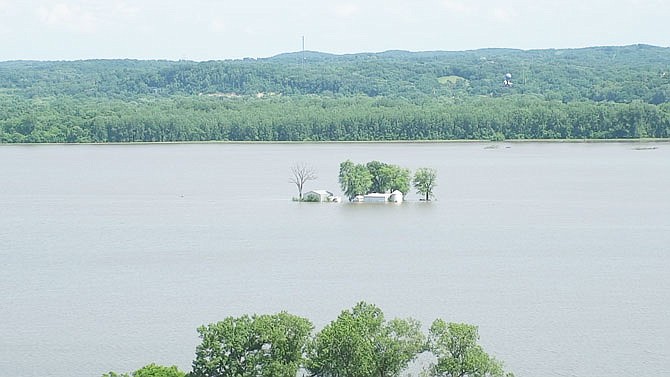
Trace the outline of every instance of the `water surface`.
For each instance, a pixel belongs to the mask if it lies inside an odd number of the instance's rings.
[[[668,279],[670,234],[670,145],[654,144],[658,149],[636,150],[637,144],[569,144],[503,143],[487,149],[487,144],[398,144],[220,144],[0,146],[3,175],[0,186],[0,376],[97,376],[111,369],[123,373],[153,362],[189,369],[198,341],[196,327],[233,315],[287,311],[310,318],[318,329],[361,299],[381,306],[388,318],[413,316],[428,326],[434,318],[478,324],[485,349],[504,361],[517,376],[601,376],[664,375],[670,368],[670,283]],[[295,187],[288,182],[291,164],[302,161],[314,166],[320,178],[306,187],[340,192],[336,179],[340,161],[366,162],[374,159],[411,168],[432,167],[438,170],[437,202],[421,203],[413,192],[403,205],[375,205],[294,203]]]

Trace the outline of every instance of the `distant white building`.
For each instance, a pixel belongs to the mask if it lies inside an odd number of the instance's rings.
[[[392,192],[389,198],[390,203],[391,202],[398,203],[404,202],[403,201],[404,196],[403,193],[398,190],[396,190]]]
[[[335,201],[334,198],[335,198],[332,192],[325,190],[313,190],[303,194],[303,201],[316,201],[320,202]]]
[[[403,200],[403,193],[397,190],[396,190],[391,193],[369,193],[363,196],[357,196],[354,201],[360,202],[371,203],[384,203],[388,202],[401,203]]]
[[[370,203],[383,203],[388,201],[391,194],[389,193],[369,193],[363,196],[363,202]]]

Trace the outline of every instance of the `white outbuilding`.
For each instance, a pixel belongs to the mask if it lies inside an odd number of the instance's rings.
[[[303,194],[303,200],[306,201],[315,201],[324,202],[331,201],[334,196],[332,192],[325,190],[313,190]]]
[[[391,202],[398,203],[402,203],[403,201],[403,197],[404,197],[403,193],[398,190],[396,190],[392,192],[388,200]]]
[[[390,193],[369,193],[365,195],[364,196],[363,202],[368,203],[384,203],[388,201],[391,195]]]

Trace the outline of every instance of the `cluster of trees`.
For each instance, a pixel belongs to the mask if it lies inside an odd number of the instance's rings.
[[[421,168],[417,170],[413,178],[410,178],[411,174],[410,170],[399,166],[376,161],[371,161],[365,164],[356,164],[350,160],[346,160],[340,164],[338,180],[345,196],[351,201],[357,196],[372,193],[384,193],[396,191],[401,191],[405,196],[410,190],[410,183],[414,186],[419,194],[423,195],[426,201],[433,197],[433,190],[436,185],[436,170],[427,168]]]
[[[417,191],[417,193],[423,196],[425,200],[430,200],[433,196],[433,190],[437,184],[437,173],[435,169],[425,168],[418,169],[410,180],[410,170],[399,166],[377,161],[371,161],[366,164],[356,164],[349,160],[340,163],[340,173],[338,179],[342,190],[349,200],[353,200],[356,196],[363,195],[373,192],[381,192],[379,193],[398,191],[402,192],[403,196],[409,192],[411,183]]]
[[[339,175],[339,183],[344,194],[351,200],[357,196],[373,192],[382,193],[398,190],[404,195],[408,193],[410,189],[410,170],[397,166],[376,161],[372,161],[365,164],[355,164],[348,159],[340,164]]]
[[[198,345],[189,377],[295,377],[301,369],[315,377],[398,377],[419,354],[429,351],[434,357],[434,363],[421,373],[436,377],[494,377],[513,376],[504,371],[502,362],[487,354],[478,343],[479,337],[477,327],[469,324],[449,323],[437,318],[432,324],[427,336],[422,332],[420,323],[412,318],[386,320],[381,309],[371,304],[360,302],[351,309],[342,311],[338,317],[312,337],[313,326],[309,320],[284,312],[272,315],[261,315],[229,317],[222,321],[198,328],[202,343]],[[133,377],[184,377],[184,373],[177,371],[175,367],[160,367],[153,364],[133,373]],[[102,377],[126,376],[109,373]],[[157,373],[147,374],[143,369],[150,369]]]

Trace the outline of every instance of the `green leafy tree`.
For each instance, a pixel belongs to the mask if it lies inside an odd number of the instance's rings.
[[[390,185],[389,178],[388,170],[390,170],[389,165],[375,160],[376,161],[371,161],[366,164],[366,167],[370,173],[372,178],[372,184],[370,188],[370,192],[377,192],[382,193],[387,191]]]
[[[177,366],[164,366],[151,363],[135,371],[131,374],[126,373],[120,374],[113,372],[106,373],[101,376],[103,377],[170,377],[185,377],[186,373],[178,369]]]
[[[340,164],[339,182],[342,190],[350,201],[358,195],[362,195],[369,192],[372,185],[372,176],[366,166],[361,164],[355,164],[349,160],[348,160]]]
[[[350,310],[343,311],[337,318],[318,333],[311,344],[306,367],[314,376],[329,377],[349,376],[364,377],[395,377],[420,353],[425,349],[425,338],[421,331],[419,323],[412,319],[396,319],[386,322],[380,308],[370,304],[360,302]]]
[[[185,372],[179,370],[176,366],[172,366],[168,367],[159,365],[152,363],[141,368],[133,373],[133,377],[185,377]]]
[[[393,170],[391,176],[391,181],[389,190],[393,191],[397,190],[401,192],[405,195],[410,191],[410,182],[411,182],[409,169],[393,166]]]
[[[313,326],[309,320],[283,312],[275,315],[245,315],[237,318],[229,317],[222,321],[198,328],[202,343],[196,347],[196,358],[193,363],[192,377],[217,377],[221,376],[248,377],[266,376],[281,377],[295,377],[302,362],[306,345]]]
[[[505,375],[502,363],[486,353],[478,343],[479,337],[477,327],[470,324],[448,323],[438,318],[432,324],[429,331],[429,347],[432,353],[436,356],[437,360],[430,370],[430,375],[436,377],[501,377]],[[509,373],[505,376],[514,376]]]
[[[426,201],[428,201],[435,196],[434,195],[433,191],[436,185],[436,172],[434,169],[426,168],[421,168],[416,171],[412,182],[418,194],[422,195]]]
[[[390,192],[398,190],[405,194],[410,190],[410,174],[409,170],[398,166],[384,163],[377,161],[372,161],[365,164],[372,177],[372,184],[369,192],[380,192],[378,193]]]

